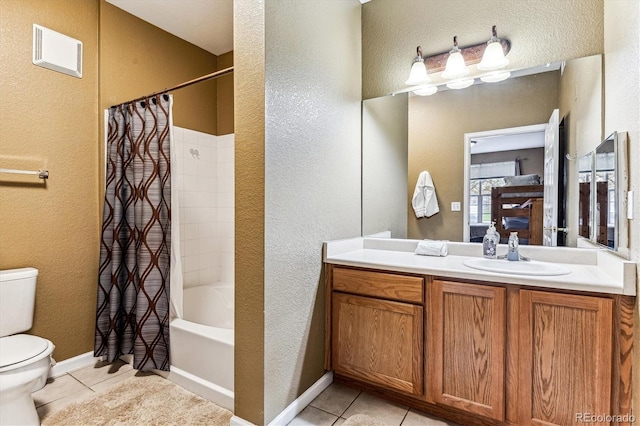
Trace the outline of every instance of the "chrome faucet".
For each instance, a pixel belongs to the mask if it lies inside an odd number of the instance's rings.
[[[508,244],[507,260],[512,261],[520,261],[519,250],[518,252],[519,246],[519,240],[516,232],[511,232],[509,237]]]

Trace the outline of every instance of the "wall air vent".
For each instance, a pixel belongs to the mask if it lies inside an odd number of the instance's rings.
[[[33,28],[33,64],[52,70],[70,75],[75,77],[82,78],[82,42],[34,23]]]

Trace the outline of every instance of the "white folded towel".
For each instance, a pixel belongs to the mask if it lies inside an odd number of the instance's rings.
[[[415,252],[415,254],[419,255],[434,256],[440,256],[442,257],[447,256],[448,252],[446,241],[436,240],[424,240],[418,242]]]

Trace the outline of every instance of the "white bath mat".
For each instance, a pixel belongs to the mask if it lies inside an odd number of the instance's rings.
[[[46,415],[42,420],[42,425],[193,425],[228,426],[232,416],[232,412],[204,399],[157,375],[133,376],[113,387],[86,400],[74,403],[59,411]]]

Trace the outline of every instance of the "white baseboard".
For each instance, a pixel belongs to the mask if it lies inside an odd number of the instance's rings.
[[[68,373],[90,365],[94,365],[95,363],[103,360],[103,357],[94,357],[92,352],[88,352],[59,362],[58,362],[50,369],[48,377],[53,378],[61,376]]]
[[[333,382],[333,371],[327,372],[284,410],[269,423],[269,426],[281,426],[286,425],[292,421],[295,417],[325,389]]]
[[[230,420],[230,426],[255,426],[254,424],[248,421],[234,415]]]
[[[166,378],[189,391],[198,395],[218,405],[231,411],[234,411],[234,392],[224,388],[214,383],[209,382],[177,367],[171,365],[171,370]]]

